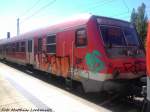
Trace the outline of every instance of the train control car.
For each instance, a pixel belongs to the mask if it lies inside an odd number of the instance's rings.
[[[73,82],[75,82],[82,87],[85,92],[115,91],[113,92],[121,91],[128,87],[133,87],[132,85],[133,80],[139,79],[141,77],[145,74],[145,56],[143,48],[134,26],[130,23],[125,21],[120,20],[111,18],[92,15],[83,16],[76,18],[44,28],[26,33],[19,36],[10,38],[0,42],[0,57],[3,59],[20,64],[31,66],[36,69],[50,73],[59,77],[62,77]],[[134,84],[133,85],[138,86]]]

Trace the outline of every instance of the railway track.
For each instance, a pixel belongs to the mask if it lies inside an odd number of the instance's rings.
[[[64,80],[60,78],[56,77],[53,76],[47,73],[41,71],[29,69],[26,68],[28,67],[23,66],[8,62],[4,61],[0,61],[14,68],[26,73],[27,74],[37,78],[46,82],[47,83],[54,85],[62,89],[70,92],[71,93],[81,97],[89,101],[98,105],[106,108],[113,111],[114,112],[142,112],[143,104],[144,104],[143,101],[144,98],[142,97],[138,99],[135,97],[129,97],[123,96],[125,97],[118,95],[120,94],[110,95],[103,92],[101,93],[94,93],[82,94],[78,92],[77,92],[73,89],[72,89],[67,86],[66,85]]]

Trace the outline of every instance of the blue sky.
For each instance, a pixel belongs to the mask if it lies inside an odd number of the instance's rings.
[[[16,20],[19,16],[20,20],[20,29],[21,33],[23,33],[29,31],[33,29],[36,29],[40,27],[46,26],[49,24],[57,23],[57,21],[59,21],[74,15],[77,15],[85,13],[89,13],[97,15],[105,16],[110,17],[121,19],[129,21],[130,20],[130,16],[133,8],[137,8],[143,1],[146,5],[147,7],[146,11],[149,18],[150,16],[150,0],[0,0],[0,19],[1,17],[0,26],[0,38],[5,38],[7,33],[5,32],[10,31],[12,36],[16,35]]]

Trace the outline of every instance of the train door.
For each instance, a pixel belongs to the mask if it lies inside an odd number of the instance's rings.
[[[83,69],[84,67],[84,61],[87,50],[87,35],[86,28],[79,28],[81,29],[77,29],[75,33],[76,33],[75,36],[75,40],[74,55],[75,59],[73,60],[75,61],[74,64],[75,68],[78,69]]]
[[[33,40],[27,40],[27,53],[26,51],[27,60],[28,64],[33,64],[34,62],[34,51],[33,53],[34,49],[33,45],[34,46]]]
[[[38,59],[36,59],[36,61],[38,65],[39,69],[43,70],[41,69],[43,68],[42,61],[42,38],[40,38],[42,37],[38,38],[37,45],[37,54],[36,55]]]
[[[87,46],[87,33],[85,28],[81,28],[76,30],[75,39],[75,50],[74,48],[75,52],[74,53],[76,54],[73,54],[77,57],[81,57],[79,58],[83,57],[84,53],[85,54]]]

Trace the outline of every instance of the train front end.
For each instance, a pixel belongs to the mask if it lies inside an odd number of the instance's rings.
[[[146,67],[145,64],[145,54],[144,49],[136,31],[135,27],[131,23],[124,21],[109,18],[97,17],[97,22],[100,34],[100,37],[104,46],[104,50],[106,58],[105,61],[106,70],[106,74],[111,77],[105,79],[103,86],[103,87],[105,91],[109,91],[128,92],[131,94],[139,93],[141,90],[142,85],[141,85],[140,81],[139,81],[141,77],[145,76]]]

